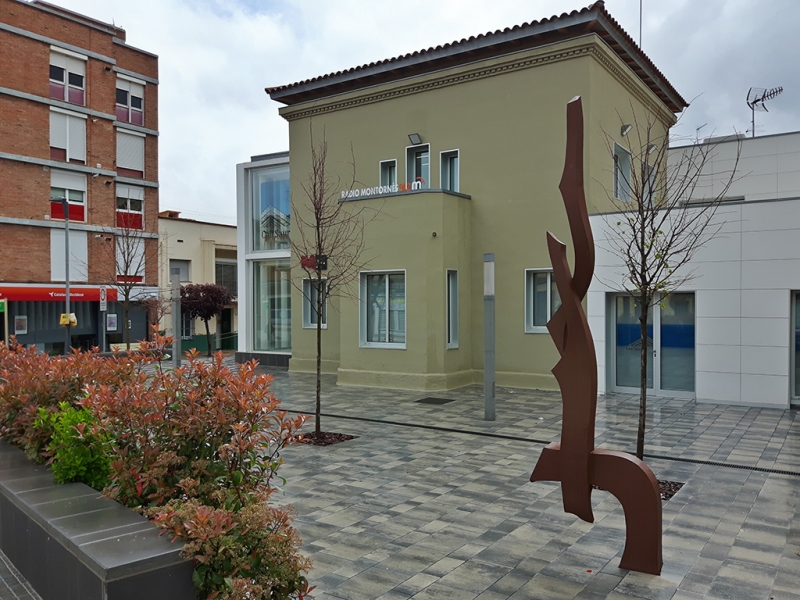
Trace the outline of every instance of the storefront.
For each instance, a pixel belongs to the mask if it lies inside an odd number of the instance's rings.
[[[65,311],[66,290],[64,286],[27,284],[7,285],[0,284],[0,300],[5,301],[4,314],[8,337],[15,336],[17,342],[27,346],[34,345],[43,352],[63,354],[65,339],[64,327],[59,324],[61,316]],[[70,328],[71,347],[87,349],[96,347],[107,349],[114,343],[122,343],[124,335],[123,308],[116,287],[72,285],[70,289],[70,312],[75,315],[76,324]],[[135,305],[129,313],[132,341],[147,338],[147,317],[144,310]]]

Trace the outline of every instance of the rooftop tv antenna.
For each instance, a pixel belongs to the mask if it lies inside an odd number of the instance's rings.
[[[784,91],[782,87],[771,88],[773,89],[754,88],[750,88],[747,97],[747,104],[751,110],[751,127],[752,137],[755,137],[755,112],[756,110],[768,112],[768,109],[766,108],[765,101],[772,99]]]

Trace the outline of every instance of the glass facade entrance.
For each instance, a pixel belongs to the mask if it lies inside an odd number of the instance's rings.
[[[254,318],[254,329],[253,333],[254,351],[276,351],[287,352],[291,351],[291,280],[289,259],[268,260],[253,262]]]
[[[695,298],[693,293],[674,293],[650,309],[648,316],[646,343],[649,354],[647,368],[647,387],[655,393],[669,394],[674,392],[691,393],[695,391]],[[640,384],[640,372],[642,340],[638,318],[639,310],[638,304],[629,296],[616,296],[614,300],[614,334],[615,338],[614,353],[614,364],[615,386],[619,388],[638,388]]]

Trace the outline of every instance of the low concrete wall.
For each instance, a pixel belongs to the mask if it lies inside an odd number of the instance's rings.
[[[49,469],[29,462],[23,452],[0,442],[0,547],[44,600],[194,600],[196,596],[192,580],[192,563],[178,556],[182,544],[160,535],[158,529],[144,517],[109,499],[83,484],[55,484]]]

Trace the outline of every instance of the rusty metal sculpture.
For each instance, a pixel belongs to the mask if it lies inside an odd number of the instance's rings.
[[[571,513],[588,522],[594,522],[591,499],[592,484],[613,494],[622,504],[626,522],[626,542],[619,568],[659,575],[662,567],[662,509],[658,483],[649,467],[634,456],[621,452],[596,449],[594,443],[597,391],[597,368],[595,351],[591,334],[582,304],[593,275],[595,258],[593,239],[589,223],[584,193],[583,172],[583,118],[581,98],[577,97],[567,104],[567,139],[565,164],[559,188],[563,197],[575,251],[575,273],[571,276],[565,245],[548,231],[547,242],[555,279],[562,303],[547,325],[552,338],[561,356],[553,371],[561,389],[563,408],[561,443],[554,442],[544,448],[531,476],[530,481],[560,481],[565,512]]]

